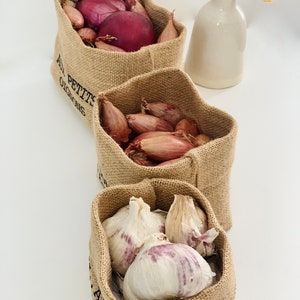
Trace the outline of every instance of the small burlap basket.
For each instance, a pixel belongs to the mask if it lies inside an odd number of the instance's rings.
[[[197,89],[187,74],[179,69],[175,68],[166,68],[138,76],[115,88],[109,90],[105,94],[109,100],[125,114],[134,113],[140,111],[141,97],[145,97],[148,102],[161,101],[174,104],[180,108],[185,114],[195,120],[201,129],[214,140],[200,147],[195,148],[189,151],[184,155],[184,159],[171,165],[160,167],[147,167],[136,164],[126,155],[122,149],[103,129],[100,124],[100,107],[97,100],[93,111],[93,125],[98,161],[98,175],[101,182],[105,187],[120,184],[127,184],[139,182],[144,178],[166,178],[183,180],[192,184],[202,191],[210,202],[219,221],[226,231],[232,226],[230,206],[230,175],[234,157],[237,128],[236,122],[232,116],[216,108],[209,105],[201,98]]]
[[[58,30],[55,43],[54,56],[51,66],[51,74],[56,84],[90,128],[91,128],[92,108],[94,104],[98,91],[104,91],[120,84],[135,76],[157,69],[167,67],[181,67],[185,40],[186,36],[186,28],[180,23],[175,20],[174,23],[179,35],[177,38],[167,42],[150,45],[142,48],[138,51],[125,53],[107,51],[87,46],[82,42],[78,34],[72,27],[71,23],[64,12],[61,5],[61,0],[54,0],[58,24]],[[141,0],[152,20],[157,37],[160,34],[167,24],[170,12],[163,8],[153,4],[151,0]]]
[[[235,274],[230,244],[225,232],[222,228],[217,220],[209,202],[199,190],[190,184],[178,180],[153,178],[155,179],[145,179],[138,183],[127,185],[119,185],[102,190],[95,198],[92,203],[91,224],[90,249],[90,276],[93,300],[99,299],[112,300],[118,299],[113,292],[112,284],[112,273],[108,243],[102,224],[103,221],[114,214],[122,207],[128,205],[131,196],[142,197],[144,201],[150,205],[151,209],[160,209],[168,211],[174,199],[174,194],[179,194],[188,195],[194,198],[197,203],[205,212],[207,216],[209,228],[214,228],[220,233],[214,242],[220,257],[220,261],[219,268],[221,272],[221,276],[217,283],[195,295],[185,299],[218,300],[232,300],[235,296],[236,287]]]

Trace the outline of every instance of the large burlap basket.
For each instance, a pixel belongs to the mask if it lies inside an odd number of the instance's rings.
[[[101,182],[104,186],[112,186],[118,184],[126,184],[139,182],[144,178],[166,178],[183,180],[192,184],[202,191],[211,204],[221,225],[227,230],[232,226],[230,206],[230,175],[234,157],[237,128],[236,122],[232,116],[218,109],[207,104],[201,97],[197,89],[187,74],[179,69],[173,68],[166,68],[138,76],[115,88],[111,89],[105,93],[108,99],[125,114],[134,113],[140,111],[141,97],[145,97],[148,102],[159,101],[175,104],[188,116],[194,119],[207,135],[211,136],[214,140],[203,146],[192,149],[184,155],[184,159],[174,164],[162,167],[146,167],[137,164],[127,157],[122,149],[101,127],[99,117],[101,108],[96,100],[93,113],[93,127],[96,144],[96,148],[98,159],[98,175]]]
[[[64,12],[61,5],[61,0],[54,0],[58,23],[58,30],[55,43],[54,56],[51,66],[51,74],[56,84],[90,128],[92,109],[98,91],[104,91],[120,84],[135,76],[157,69],[167,67],[181,67],[186,33],[186,28],[180,23],[175,20],[175,26],[179,34],[177,38],[167,42],[157,44],[153,44],[142,48],[138,51],[129,53],[123,53],[107,51],[86,46],[81,40],[78,34],[72,27],[71,23]],[[142,0],[143,3],[153,23],[157,37],[167,24],[170,12],[163,8],[153,4],[151,0]]]
[[[225,232],[222,228],[217,220],[209,202],[199,190],[190,184],[178,180],[153,178],[155,179],[145,179],[139,183],[127,185],[119,185],[102,190],[95,198],[92,203],[91,224],[90,249],[90,276],[93,300],[100,299],[108,299],[113,300],[117,299],[112,288],[112,273],[108,243],[102,224],[105,219],[112,216],[120,208],[127,205],[131,196],[142,197],[145,202],[149,204],[152,209],[160,209],[168,211],[173,200],[175,194],[189,195],[195,199],[198,204],[205,212],[207,216],[209,229],[214,227],[219,233],[215,241],[216,247],[221,259],[219,267],[221,271],[221,276],[217,283],[194,296],[186,299],[217,300],[232,300],[235,296],[236,285],[234,268],[231,250],[229,242]]]

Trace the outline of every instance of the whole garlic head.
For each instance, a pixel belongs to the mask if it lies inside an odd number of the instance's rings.
[[[123,208],[111,217],[103,221],[102,225],[108,239],[109,249],[111,260],[112,269],[122,275],[124,275],[135,257],[139,249],[143,244],[146,237],[154,233],[164,232],[165,228],[164,224],[165,222],[165,218],[162,214],[151,211],[150,206],[141,198],[131,197],[129,201],[129,205]]]
[[[207,256],[211,255],[216,251],[213,243],[214,239],[218,236],[218,232],[213,228],[208,230],[207,218],[203,210],[199,206],[195,205],[194,199],[190,196],[186,195],[174,195],[174,200],[167,214],[165,226],[165,231],[168,238],[171,242],[178,243],[183,243],[188,245],[195,249],[203,256]]]
[[[154,234],[148,239],[147,239],[134,260],[128,269],[125,275],[123,285],[123,295],[126,300],[150,300],[165,299],[184,298],[192,296],[198,293],[205,288],[211,285],[215,274],[211,269],[209,265],[206,261],[196,250],[185,244],[175,243],[171,243],[164,234]]]

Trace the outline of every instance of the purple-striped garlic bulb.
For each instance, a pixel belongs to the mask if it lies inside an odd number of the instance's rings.
[[[103,221],[102,225],[107,236],[111,261],[112,269],[122,275],[124,275],[130,265],[133,261],[139,249],[143,244],[145,239],[150,235],[154,233],[165,232],[165,216],[159,212],[151,211],[150,207],[141,197],[137,198],[132,196],[129,201],[128,206],[122,208],[111,217]]]
[[[171,243],[167,238],[165,234],[161,233],[159,234],[154,234],[147,239],[134,260],[128,269],[125,275],[123,285],[123,293],[125,300],[136,300],[145,299],[149,300],[183,298],[189,297],[195,295],[213,283],[213,278],[215,275],[206,261],[196,250],[185,244],[177,243]]]

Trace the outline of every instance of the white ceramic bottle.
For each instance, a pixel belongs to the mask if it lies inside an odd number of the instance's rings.
[[[240,82],[243,76],[243,67],[244,53],[246,42],[246,22],[243,14],[236,4],[236,0],[211,0],[199,10],[195,20],[185,63],[185,70],[196,84],[209,88],[224,88],[233,86]]]

